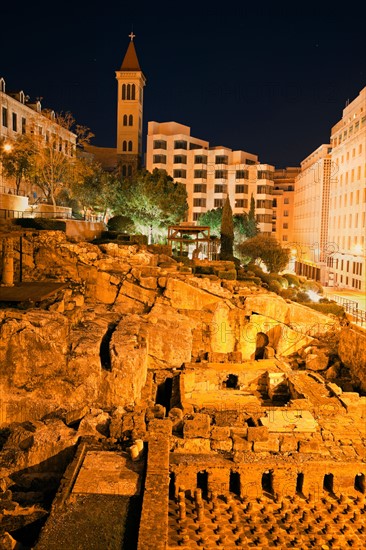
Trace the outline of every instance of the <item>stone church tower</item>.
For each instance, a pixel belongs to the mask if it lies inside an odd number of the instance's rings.
[[[120,70],[116,71],[116,78],[118,82],[117,121],[117,156],[121,169],[122,176],[130,176],[141,167],[142,153],[142,128],[143,106],[143,91],[146,81],[145,77],[140,67],[133,40],[135,35],[131,32],[129,45],[121,66]]]

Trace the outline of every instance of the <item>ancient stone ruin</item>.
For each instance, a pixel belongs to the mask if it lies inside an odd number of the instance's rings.
[[[0,383],[1,387],[0,464],[0,548],[34,548],[38,550],[103,549],[135,549],[140,550],[288,548],[340,549],[365,547],[366,331],[287,300],[256,286],[221,276],[197,276],[169,255],[169,249],[117,243],[70,242],[60,231],[11,231],[1,245],[2,258],[0,298]],[[232,271],[232,266],[222,264],[222,272]],[[21,298],[26,291],[33,299]]]

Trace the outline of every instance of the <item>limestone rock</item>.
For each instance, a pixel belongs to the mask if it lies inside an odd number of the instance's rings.
[[[313,371],[322,371],[326,369],[328,365],[329,358],[326,354],[318,350],[316,353],[311,353],[306,356],[305,365],[306,363],[306,368]]]

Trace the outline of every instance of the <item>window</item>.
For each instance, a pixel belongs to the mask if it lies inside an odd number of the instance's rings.
[[[289,204],[289,199],[290,198],[286,197],[284,199],[284,204]]]
[[[283,215],[285,216],[283,217],[288,217],[289,215],[289,211],[288,210],[284,210]]]
[[[226,188],[227,187],[222,184],[215,184],[214,188],[214,192],[217,193],[224,193],[226,189]]]
[[[206,178],[207,176],[207,171],[205,170],[194,170],[194,178]]]
[[[135,100],[135,84],[123,84],[122,87],[122,99],[125,100]]]
[[[215,178],[218,179],[227,179],[227,170],[215,170]]]
[[[176,178],[186,178],[186,170],[173,170],[173,177]]]
[[[205,184],[194,184],[194,188],[193,192],[196,193],[206,193],[207,191],[207,185]]]
[[[217,208],[223,207],[224,200],[222,199],[214,199],[214,207]]]
[[[197,149],[201,149],[203,148],[202,145],[193,143],[190,143],[189,145],[189,149],[192,150]]]
[[[248,206],[248,200],[246,199],[239,199],[235,200],[235,207],[238,208],[247,208]]]
[[[127,141],[123,141],[122,148],[123,151],[127,151]]]
[[[183,149],[187,150],[187,141],[180,140],[176,140],[175,142],[174,140],[174,149]]]
[[[26,132],[26,121],[25,117],[22,117],[21,122],[22,134],[25,134]]]
[[[257,188],[257,193],[260,194],[272,194],[272,187],[268,185],[258,185]]]
[[[242,179],[248,179],[249,177],[249,171],[247,170],[236,170],[236,178],[237,180]]]
[[[153,148],[156,149],[162,149],[166,150],[167,148],[167,142],[163,140],[154,140],[153,143]]]
[[[198,221],[201,215],[201,213],[199,212],[193,212],[193,221]]]
[[[195,155],[194,159],[194,163],[197,164],[207,164],[207,156],[205,155]]]
[[[127,114],[123,115],[123,126],[127,126],[127,115],[125,115]]]
[[[283,229],[288,229],[288,223],[283,223]]]
[[[6,107],[2,107],[2,126],[7,127],[8,127],[8,109]]]
[[[194,198],[193,201],[193,206],[196,207],[206,207],[206,198]]]
[[[251,159],[245,159],[245,164],[250,165],[254,165],[255,163],[255,161]]]
[[[132,141],[129,141],[128,144],[128,151],[131,152],[132,152],[133,145]]]
[[[235,193],[238,194],[247,194],[248,192],[248,185],[236,185],[235,188]]]
[[[288,236],[287,235],[283,235],[282,237],[282,241],[287,241],[288,240]]]
[[[266,171],[258,170],[257,177],[257,179],[265,179],[272,180],[274,175],[274,173],[270,171]]]
[[[187,157],[184,155],[174,155],[174,164],[186,164],[187,162]]]
[[[17,132],[17,115],[16,113],[12,113],[12,130],[15,132]]]
[[[122,165],[122,176],[124,176],[124,178],[127,174],[127,167],[126,165]]]
[[[215,157],[215,163],[218,164],[228,164],[228,156],[226,155],[218,155],[216,156]]]
[[[153,163],[167,164],[166,163],[166,155],[153,155]]]
[[[128,124],[129,126],[133,126],[133,115],[129,115],[129,120]]]

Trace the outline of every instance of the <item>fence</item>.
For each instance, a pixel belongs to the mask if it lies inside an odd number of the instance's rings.
[[[355,323],[366,327],[366,311],[359,308],[358,302],[342,296],[336,295],[327,294],[327,299],[333,300],[342,305],[347,313],[353,317]]]
[[[72,219],[72,214],[64,211],[42,212],[18,211],[14,210],[0,209],[0,219],[10,219],[33,218],[37,218],[60,219]]]

